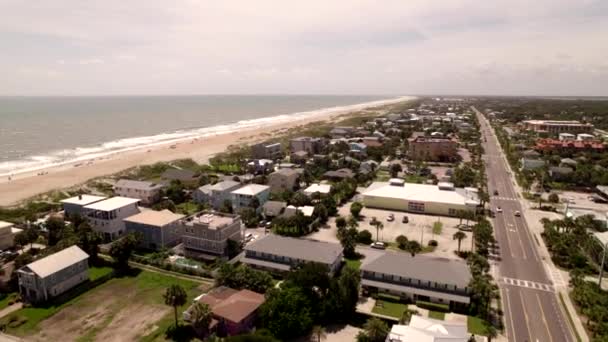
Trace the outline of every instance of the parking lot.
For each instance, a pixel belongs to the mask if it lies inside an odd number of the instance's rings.
[[[589,198],[594,194],[589,193],[568,191],[564,191],[562,192],[556,192],[560,198],[560,202],[564,203],[568,200],[570,207],[581,208],[585,208],[592,209],[604,212],[608,211],[608,204],[602,203],[596,203]]]

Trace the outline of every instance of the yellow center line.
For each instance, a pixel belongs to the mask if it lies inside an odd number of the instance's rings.
[[[546,318],[542,305],[539,294],[537,293],[536,295],[539,307],[541,311],[541,314],[543,322],[544,322],[547,333],[551,342],[553,342],[553,339],[549,329],[548,326]]]

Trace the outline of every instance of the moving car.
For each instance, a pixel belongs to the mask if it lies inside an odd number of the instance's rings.
[[[497,213],[502,213],[502,211],[503,211],[501,207],[497,207],[496,210]]]
[[[498,190],[494,190],[493,194],[495,195],[493,196],[498,196],[499,195]]]
[[[245,236],[245,241],[248,242],[252,240],[253,240],[254,237],[252,233],[247,233]]]
[[[515,211],[514,215],[517,217],[520,217],[521,215],[522,214],[518,211]]]
[[[371,248],[380,249],[386,249],[386,247],[385,243],[377,241],[375,242],[373,242],[370,246]]]

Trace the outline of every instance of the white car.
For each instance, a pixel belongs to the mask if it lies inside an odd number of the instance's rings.
[[[503,211],[501,207],[497,207],[496,210],[497,213],[502,213]]]
[[[373,242],[370,246],[371,248],[380,249],[386,249],[386,247],[385,243],[377,241],[375,242]]]

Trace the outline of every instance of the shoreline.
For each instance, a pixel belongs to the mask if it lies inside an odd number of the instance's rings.
[[[68,162],[61,164],[12,174],[10,182],[7,175],[0,178],[0,206],[12,206],[37,195],[51,191],[69,188],[86,182],[91,179],[113,174],[136,166],[187,158],[191,158],[198,163],[205,163],[216,154],[225,151],[230,145],[239,144],[251,144],[257,141],[270,138],[284,130],[316,122],[334,120],[340,116],[369,108],[410,101],[417,98],[412,96],[402,96],[402,97],[346,106],[342,109],[330,110],[321,109],[309,116],[273,123],[258,127],[252,127],[225,133],[212,134],[204,137],[191,137],[177,141],[162,142],[151,146],[144,146],[124,151],[117,151],[101,156]]]

